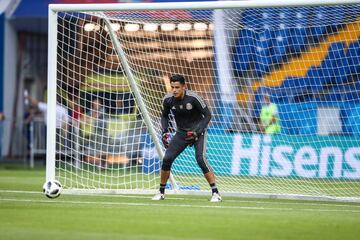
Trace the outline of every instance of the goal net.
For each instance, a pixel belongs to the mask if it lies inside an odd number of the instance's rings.
[[[212,112],[212,119],[207,130],[206,156],[216,175],[218,187],[223,195],[262,196],[276,196],[288,198],[354,200],[360,200],[360,94],[360,1],[327,1],[327,5],[321,5],[323,1],[300,1],[264,6],[258,1],[225,2],[74,5],[50,5],[49,49],[47,177],[59,180],[67,191],[127,193],[155,193],[159,186],[159,173],[164,149],[159,140],[161,132],[160,119],[163,96],[170,91],[169,75],[180,74],[187,79],[187,87],[204,98]],[[210,189],[195,159],[194,148],[188,147],[175,161],[171,171],[172,177],[166,188],[181,193],[210,193]],[[68,109],[68,119],[58,117],[59,108]],[[171,132],[176,133],[176,124],[170,114]]]

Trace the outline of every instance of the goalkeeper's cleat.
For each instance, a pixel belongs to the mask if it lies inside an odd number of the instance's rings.
[[[222,201],[222,197],[217,193],[213,193],[211,198],[210,201],[211,202],[221,202]]]
[[[159,193],[155,194],[155,195],[152,199],[152,200],[157,201],[161,200],[165,200],[164,194]]]

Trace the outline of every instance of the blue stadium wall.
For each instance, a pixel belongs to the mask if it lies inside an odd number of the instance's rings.
[[[3,69],[4,65],[4,40],[5,18],[5,14],[1,13],[3,14],[0,14],[0,110],[2,113],[3,109],[3,91],[4,73]]]

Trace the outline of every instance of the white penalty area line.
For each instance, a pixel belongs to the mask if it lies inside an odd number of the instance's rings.
[[[330,207],[353,208],[360,208],[360,205],[346,204],[336,204],[321,202],[322,203],[317,203],[309,202],[311,203],[303,202],[282,202],[281,199],[276,199],[280,201],[269,201],[247,200],[242,200],[240,197],[239,200],[231,199],[227,199],[225,198],[224,202],[235,203],[251,203],[256,204],[279,205],[313,206],[320,207]],[[125,198],[136,199],[148,199],[150,202],[151,196],[132,195],[118,194],[100,194],[98,195],[81,193],[83,194],[76,194],[71,196],[79,196],[102,197]],[[0,193],[10,193],[29,194],[42,195],[43,193],[39,191],[32,191],[10,190],[0,190]],[[177,197],[174,195],[170,195],[169,200],[176,200],[195,201],[204,200],[204,198],[184,197]],[[271,209],[298,210],[291,208],[281,208],[253,207],[259,209]],[[351,211],[360,212],[360,210],[328,209],[323,210],[326,211]],[[233,208],[238,208],[235,206],[222,206],[220,207]],[[199,205],[179,204],[186,206],[201,206]],[[47,200],[47,202],[54,202],[54,200]],[[318,212],[322,211],[322,209],[316,209]],[[144,204],[145,207],[151,204]],[[252,207],[241,207],[244,208],[254,208]],[[135,205],[138,203],[129,203]],[[210,207],[217,207],[215,206],[207,206]],[[159,205],[158,203],[153,205]],[[97,201],[93,203],[98,203]],[[307,210],[301,209],[305,211]],[[311,211],[314,209],[310,209]],[[63,201],[56,201],[59,202]]]

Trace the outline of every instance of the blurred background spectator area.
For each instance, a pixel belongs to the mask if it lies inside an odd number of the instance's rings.
[[[240,132],[262,132],[258,125],[264,96],[269,96],[272,103],[276,104],[280,124],[279,133],[290,135],[343,134],[356,135],[360,134],[360,124],[357,120],[360,110],[360,33],[359,6],[330,6],[326,7],[270,8],[246,9],[233,17],[237,24],[229,49],[230,53],[232,84],[235,89],[236,106],[240,108],[239,115],[234,115],[234,122],[242,118],[248,119],[242,125],[253,123],[258,127],[247,127],[234,129]],[[141,120],[135,102],[113,48],[105,30],[95,33],[96,24],[105,25],[100,18],[79,19],[63,16],[59,29],[59,37],[68,36],[59,40],[58,53],[62,60],[58,65],[57,86],[61,91],[61,104],[67,108],[70,118],[68,136],[64,136],[63,148],[72,143],[75,134],[81,134],[84,141],[94,142],[94,133],[100,133],[95,129],[101,125],[102,134],[107,137],[101,147],[109,148],[122,140],[122,136]],[[46,102],[47,84],[47,4],[53,3],[92,2],[90,1],[51,0],[35,1],[26,0],[18,1],[2,0],[0,4],[0,77],[1,87],[0,110],[5,116],[3,132],[2,156],[14,157],[18,154],[29,155],[29,142],[38,143],[39,153],[44,154],[44,145],[39,139],[44,139],[44,126],[30,130],[30,137],[24,137],[24,128],[30,118],[24,118],[24,112],[28,111],[23,94],[24,90],[41,101]],[[213,32],[210,28],[201,34],[190,35],[189,41],[201,40],[203,44],[199,49],[204,53],[199,59],[181,58],[171,60],[164,49],[159,56],[163,69],[146,61],[139,60],[146,70],[143,75],[153,82],[159,83],[160,92],[166,92],[169,87],[164,79],[171,72],[167,65],[180,65],[180,73],[188,77],[190,88],[201,92],[215,113],[210,130],[217,129],[226,130],[226,126],[219,126],[221,115],[220,93],[216,90],[219,84],[218,76],[213,69],[215,60],[214,53]],[[104,121],[100,124],[91,113],[95,98],[100,101]],[[162,34],[149,39],[144,49],[136,45],[138,51],[156,48],[152,43],[161,40]],[[136,42],[145,41],[139,35],[134,34],[128,38]],[[187,41],[184,36],[175,31],[174,40]],[[172,45],[170,49],[186,55],[186,50]],[[120,36],[130,34],[121,31]],[[37,121],[41,122],[41,116],[37,115]],[[95,1],[99,2],[120,2],[118,1]],[[330,121],[330,125],[320,121]],[[79,21],[76,25],[71,21]],[[307,119],[305,125],[302,119]],[[196,82],[202,84],[190,84]]]

